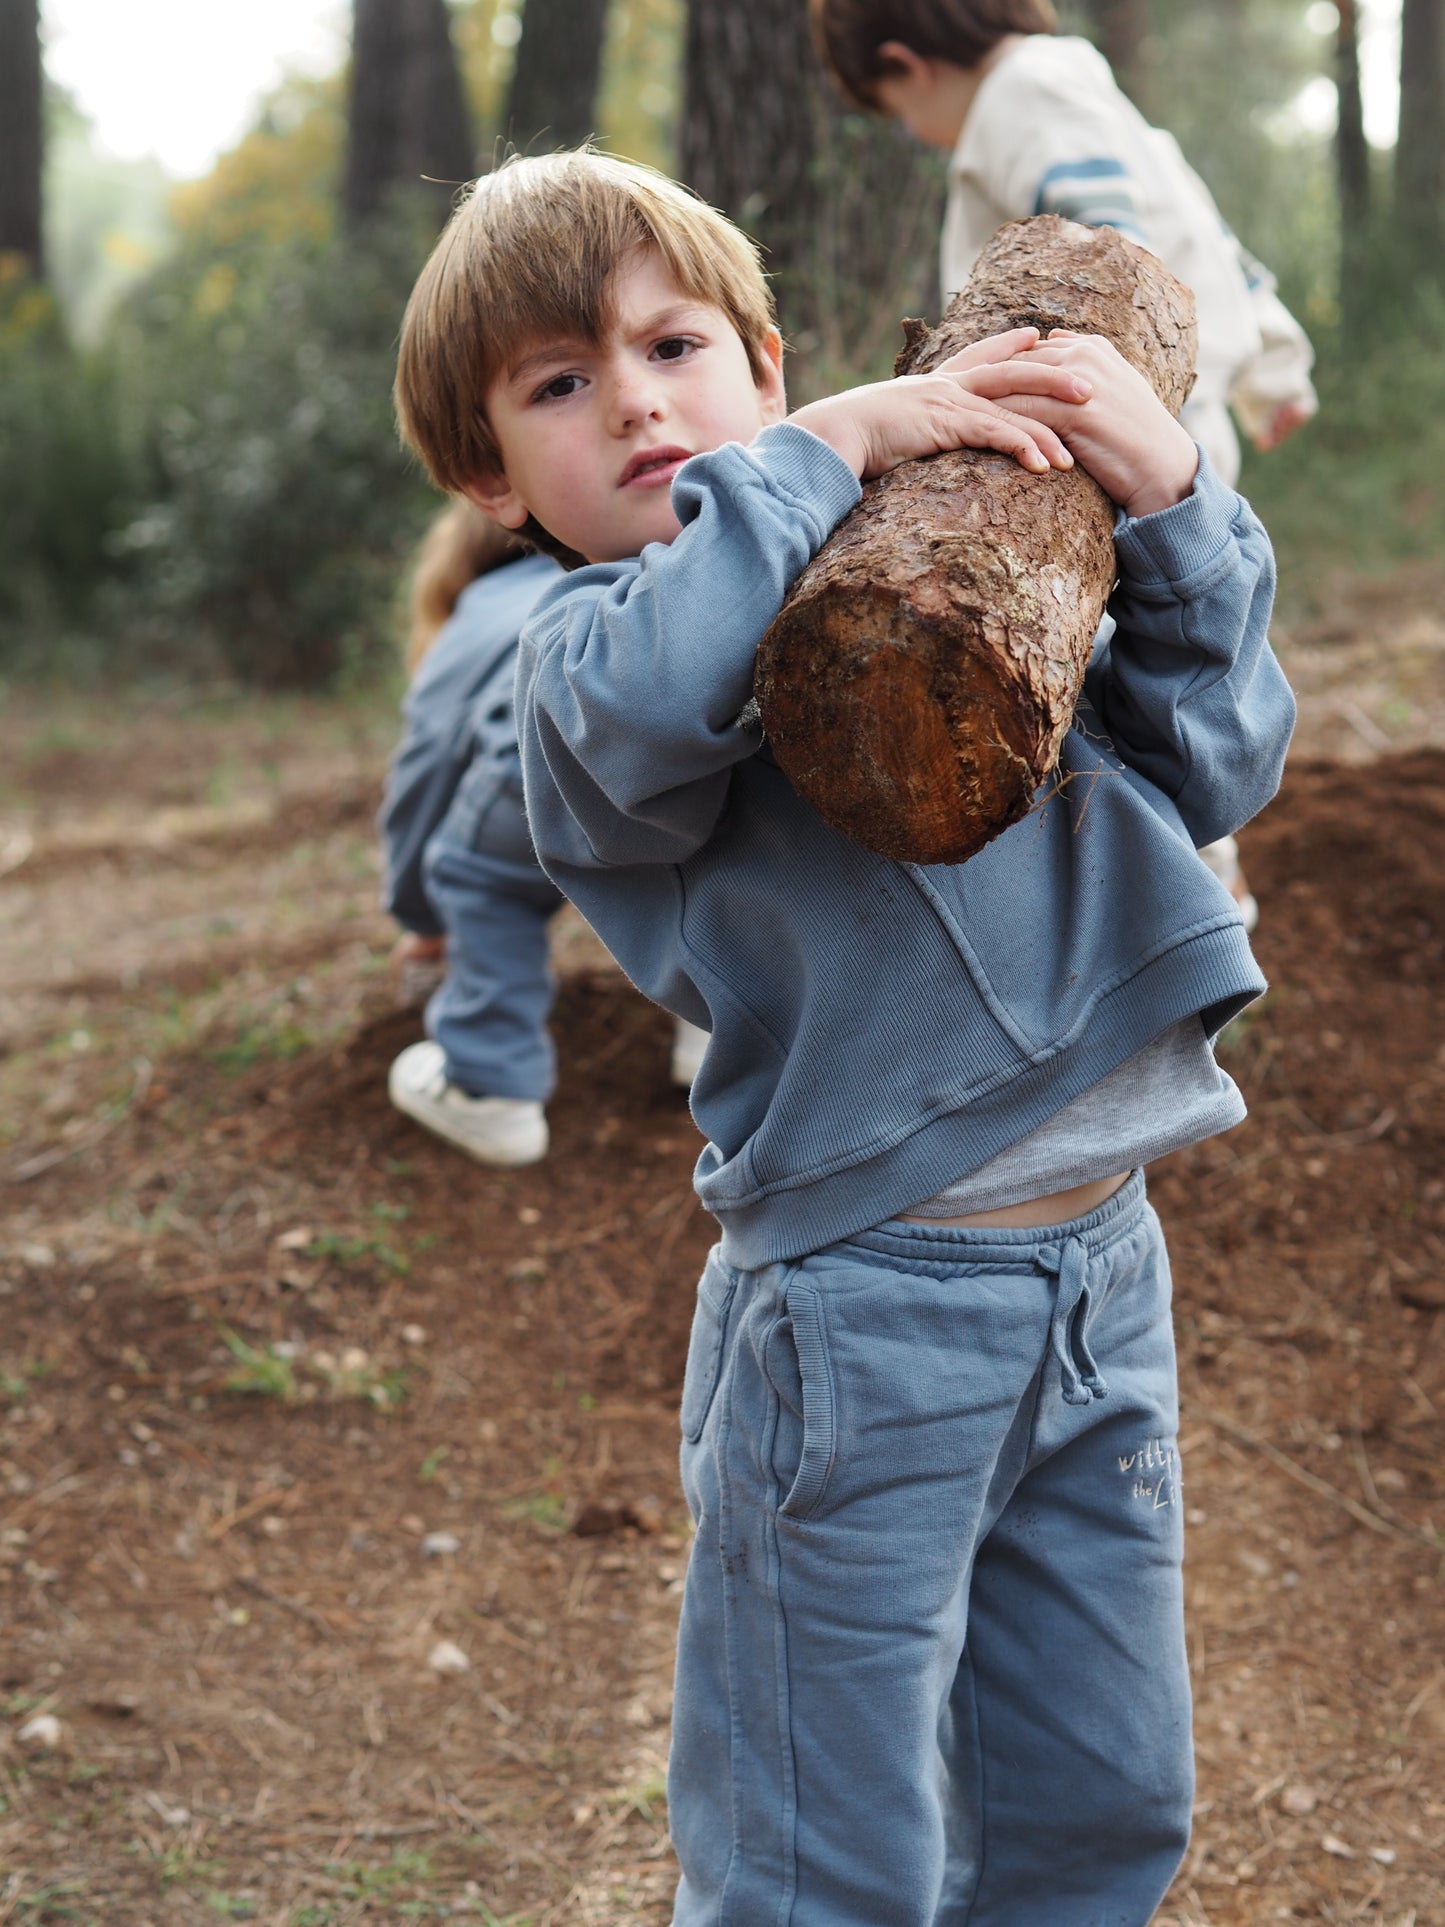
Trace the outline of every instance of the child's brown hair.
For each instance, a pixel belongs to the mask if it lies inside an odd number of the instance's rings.
[[[654,247],[684,294],[723,310],[742,340],[755,381],[765,376],[764,336],[775,321],[772,299],[754,245],[723,215],[656,170],[584,149],[545,156],[515,156],[475,183],[455,211],[413,289],[402,326],[395,393],[402,433],[440,487],[454,493],[502,468],[500,454],[486,414],[487,390],[519,350],[551,337],[599,341],[611,320],[611,275],[633,250]]]
[[[1015,33],[1054,33],[1058,21],[1050,0],[809,0],[809,15],[817,48],[840,89],[852,102],[868,111],[878,111],[877,82],[896,70],[878,51],[884,42],[897,41],[921,56],[965,68],[977,66],[1005,36]]]
[[[419,545],[409,595],[409,625],[405,658],[408,675],[413,677],[437,635],[452,613],[464,589],[479,576],[527,553],[527,548],[465,499],[455,500],[435,518]]]

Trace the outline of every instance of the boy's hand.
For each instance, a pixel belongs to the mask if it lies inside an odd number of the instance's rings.
[[[860,387],[802,407],[789,418],[829,444],[863,481],[879,476],[906,460],[964,447],[990,448],[1013,456],[1025,467],[1039,473],[1072,466],[1073,458],[1057,430],[1057,421],[1090,392],[1075,369],[1025,357],[1022,351],[1037,348],[1038,330],[1028,326],[988,339],[956,354],[931,372]],[[1018,404],[1023,397],[1032,397],[1049,410],[1047,418],[1026,419]]]
[[[1001,373],[1046,367],[1071,372],[1090,387],[1087,399],[1069,403],[1021,383],[1017,391],[994,390],[1011,411],[1055,428],[1079,462],[1130,517],[1140,517],[1174,505],[1190,494],[1198,466],[1198,451],[1188,433],[1161,403],[1148,382],[1105,338],[1056,329],[1043,342],[1016,355]]]
[[[1256,447],[1263,452],[1270,452],[1311,419],[1316,411],[1314,407],[1300,402],[1291,401],[1279,404],[1272,413],[1266,426],[1252,438]]]

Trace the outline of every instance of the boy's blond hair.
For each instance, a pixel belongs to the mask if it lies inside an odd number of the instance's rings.
[[[1058,20],[1050,0],[809,0],[809,15],[817,48],[837,85],[847,98],[867,111],[878,112],[877,83],[897,70],[877,51],[883,43],[894,40],[921,56],[965,68],[975,67],[1003,37],[1015,33],[1054,33]]]
[[[545,156],[514,156],[476,183],[458,206],[413,289],[402,326],[395,394],[401,431],[440,488],[455,492],[502,469],[501,455],[486,413],[487,390],[512,359],[540,340],[574,337],[599,342],[611,320],[612,274],[637,248],[655,247],[682,293],[724,311],[744,345],[755,381],[765,375],[764,337],[775,320],[772,298],[754,244],[725,217],[656,170],[584,149]]]

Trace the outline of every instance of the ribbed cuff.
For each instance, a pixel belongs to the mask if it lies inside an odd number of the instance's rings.
[[[1241,502],[1235,491],[1219,480],[1201,448],[1199,465],[1190,494],[1177,504],[1141,518],[1121,518],[1114,535],[1121,575],[1136,589],[1155,587],[1181,588],[1201,574],[1213,569],[1233,542]]]
[[[827,443],[807,429],[785,421],[764,428],[746,451],[781,489],[812,508],[831,528],[861,499],[861,485],[849,466]]]

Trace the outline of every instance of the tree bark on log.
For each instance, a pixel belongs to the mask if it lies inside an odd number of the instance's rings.
[[[781,769],[828,823],[879,854],[917,863],[961,862],[1026,813],[1061,750],[1114,576],[1114,505],[1083,468],[1034,475],[1006,456],[966,449],[903,464],[874,483],[803,574],[759,647],[754,685],[764,728]],[[1000,229],[935,331],[909,321],[895,373],[923,372],[976,341],[1022,324],[1106,336],[1176,414],[1193,384],[1196,337],[1193,296],[1151,254],[1115,233],[1041,215]]]

